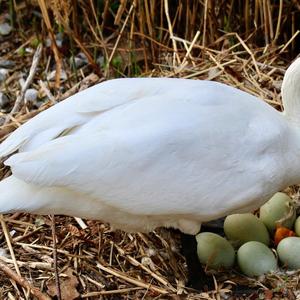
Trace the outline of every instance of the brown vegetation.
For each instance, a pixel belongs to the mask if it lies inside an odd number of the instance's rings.
[[[2,140],[13,130],[42,110],[80,90],[108,78],[134,76],[158,76],[216,80],[235,86],[261,98],[281,110],[280,87],[284,72],[290,61],[298,54],[300,43],[299,35],[300,7],[298,1],[243,0],[182,0],[119,0],[78,1],[64,0],[12,1],[0,1],[1,10],[0,23],[8,12],[15,30],[8,36],[0,37],[0,60],[11,60],[16,63],[8,72],[8,76],[0,85],[0,91],[5,93],[11,101],[0,110],[3,120],[0,135]],[[216,289],[210,293],[196,294],[184,287],[186,276],[184,261],[178,249],[178,236],[173,232],[163,229],[148,234],[129,234],[111,230],[108,225],[93,221],[84,221],[68,217],[56,216],[57,269],[53,268],[53,241],[50,218],[23,214],[4,216],[2,223],[1,247],[10,249],[10,258],[0,257],[1,277],[0,299],[32,299],[33,295],[40,299],[46,299],[46,293],[52,297],[56,294],[55,276],[59,272],[62,299],[75,299],[79,294],[85,299],[221,299],[236,282],[263,288],[260,294],[267,299],[296,299],[298,286],[298,272],[277,274],[255,280],[243,277],[237,271],[216,273]],[[23,72],[28,74],[32,61],[33,53],[39,43],[44,44],[38,67],[33,74],[31,85],[39,91],[38,103],[25,103],[21,91],[17,108],[10,113],[21,90],[19,80]],[[75,68],[73,62],[78,52],[84,53],[89,63]],[[56,70],[55,80],[46,79],[51,70]],[[58,32],[63,34],[62,43],[58,45],[56,36]],[[298,187],[289,189],[290,195],[296,195]],[[2,177],[10,172],[2,166]],[[61,72],[66,72],[66,78],[61,78]]]

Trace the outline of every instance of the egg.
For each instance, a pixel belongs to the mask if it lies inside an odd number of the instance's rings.
[[[224,224],[224,231],[227,238],[232,241],[233,245],[239,246],[249,241],[258,241],[268,245],[270,240],[268,230],[259,218],[250,213],[243,214],[233,214],[226,217]]]
[[[278,192],[267,202],[260,208],[260,218],[262,222],[266,225],[270,232],[274,231],[278,225],[288,228],[292,228],[296,218],[296,214],[295,209],[291,201],[290,197],[283,193]]]
[[[202,232],[196,236],[197,244],[197,252],[199,260],[201,263],[212,269],[228,268],[232,267],[235,261],[235,252],[231,244],[224,238],[216,234],[208,232]]]
[[[300,238],[298,237],[290,237],[283,239],[278,245],[277,250],[278,256],[281,262],[286,266],[291,269],[299,269],[300,267],[300,254],[299,256],[300,250]]]
[[[297,236],[300,236],[300,217],[299,215],[295,222],[294,229]]]
[[[237,260],[239,267],[244,274],[248,276],[257,276],[262,275],[268,273],[277,269],[277,262],[275,257],[273,253],[265,244],[255,241],[251,241],[246,243],[240,247],[237,253]]]

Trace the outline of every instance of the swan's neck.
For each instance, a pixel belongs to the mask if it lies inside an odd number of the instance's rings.
[[[290,128],[290,132],[284,137],[287,146],[283,154],[284,160],[284,164],[283,168],[284,168],[286,173],[284,177],[285,183],[285,187],[292,185],[300,184],[300,125],[293,122],[289,121]]]
[[[294,123],[300,125],[300,57],[293,62],[287,70],[284,77],[281,90],[282,96],[282,100],[284,108],[284,112],[283,112],[287,119],[291,120]]]

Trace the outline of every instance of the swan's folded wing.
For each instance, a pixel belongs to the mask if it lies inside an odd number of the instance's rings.
[[[168,90],[167,85],[175,85],[177,81],[171,80],[166,81],[164,80],[126,79],[120,80],[116,79],[107,81],[80,92],[42,112],[14,131],[0,146],[0,157],[6,156],[17,150],[24,151],[32,150],[37,148],[44,143],[56,138],[64,132],[81,126],[93,118],[95,114],[99,114],[130,102],[137,99],[141,99],[146,96],[164,92]]]
[[[40,186],[57,186],[87,195],[102,203],[133,214],[146,215],[191,215],[195,214],[212,215],[222,214],[229,207],[238,207],[243,199],[251,199],[256,197],[257,185],[263,185],[267,177],[264,170],[266,154],[250,153],[255,149],[249,148],[249,153],[245,156],[244,150],[239,146],[243,143],[248,145],[246,123],[238,128],[234,127],[235,132],[229,133],[212,128],[210,134],[193,130],[181,132],[181,128],[177,126],[161,127],[155,132],[154,126],[144,126],[127,129],[111,130],[65,136],[49,142],[35,150],[14,155],[4,163],[11,166],[13,175],[25,182]],[[272,161],[267,163],[274,173],[273,166],[278,157],[272,157]],[[206,142],[201,144],[199,133]],[[222,152],[218,146],[222,144]],[[214,139],[208,139],[212,134]],[[215,183],[219,185],[215,190]]]
[[[147,132],[147,128],[136,128],[136,130],[121,132],[102,132],[95,134],[75,135],[65,136],[52,141],[33,151],[15,154],[4,163],[11,167],[13,175],[25,182],[41,186],[58,186],[88,195],[98,201],[127,212],[146,215],[155,214],[179,214],[190,213],[195,209],[188,203],[182,208],[182,202],[186,199],[192,202],[199,193],[199,180],[194,175],[196,167],[192,158],[185,158],[181,155],[194,154],[184,144],[176,145],[168,139],[169,134],[153,135],[152,129]]]

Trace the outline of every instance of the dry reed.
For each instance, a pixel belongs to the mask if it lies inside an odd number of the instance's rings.
[[[1,141],[13,130],[41,111],[78,91],[110,77],[121,76],[158,76],[216,80],[239,88],[259,97],[277,109],[281,110],[280,87],[283,75],[289,61],[296,56],[299,48],[299,22],[300,8],[297,1],[273,1],[267,0],[223,1],[219,0],[191,1],[150,0],[140,1],[77,1],[39,0],[30,4],[26,2],[19,4],[12,2],[18,20],[14,26],[22,28],[22,34],[15,32],[0,43],[0,58],[13,60],[17,65],[9,71],[8,76],[0,86],[0,90],[10,98],[10,104],[0,112],[3,120],[9,115],[9,122],[0,128]],[[225,294],[234,299],[230,294],[233,285],[239,283],[260,288],[259,297],[283,299],[297,299],[299,272],[273,274],[256,280],[243,277],[237,270],[216,273],[216,289],[208,293],[197,294],[185,288],[186,272],[184,260],[180,253],[177,233],[160,229],[147,235],[139,233],[131,234],[111,230],[108,225],[97,222],[60,216],[56,217],[57,273],[53,266],[53,250],[52,223],[50,218],[25,214],[6,215],[4,220],[8,229],[1,233],[1,247],[8,249],[7,240],[11,242],[9,249],[14,255],[10,257],[2,257],[0,267],[8,276],[1,276],[0,299],[31,299],[32,295],[56,295],[55,275],[59,275],[62,299],[75,299],[79,294],[85,299],[222,299]],[[39,91],[40,100],[38,104],[23,103],[19,109],[10,114],[15,102],[17,92],[21,90],[18,79],[23,71],[29,72],[32,61],[32,54],[20,50],[35,47],[33,42],[37,39],[43,42],[49,37],[52,42],[51,49],[44,48],[41,60],[31,85]],[[79,51],[85,52],[89,63],[75,70],[66,59]],[[55,34],[64,31],[66,45],[57,46]],[[51,67],[56,69],[56,82],[48,81],[47,75]],[[29,14],[34,19],[32,27],[25,24]],[[297,197],[298,187],[291,187],[288,192]],[[1,177],[7,176],[10,172],[1,165]],[[67,79],[61,80],[60,73],[63,69],[67,74]],[[99,65],[97,56],[102,56],[105,64]]]

